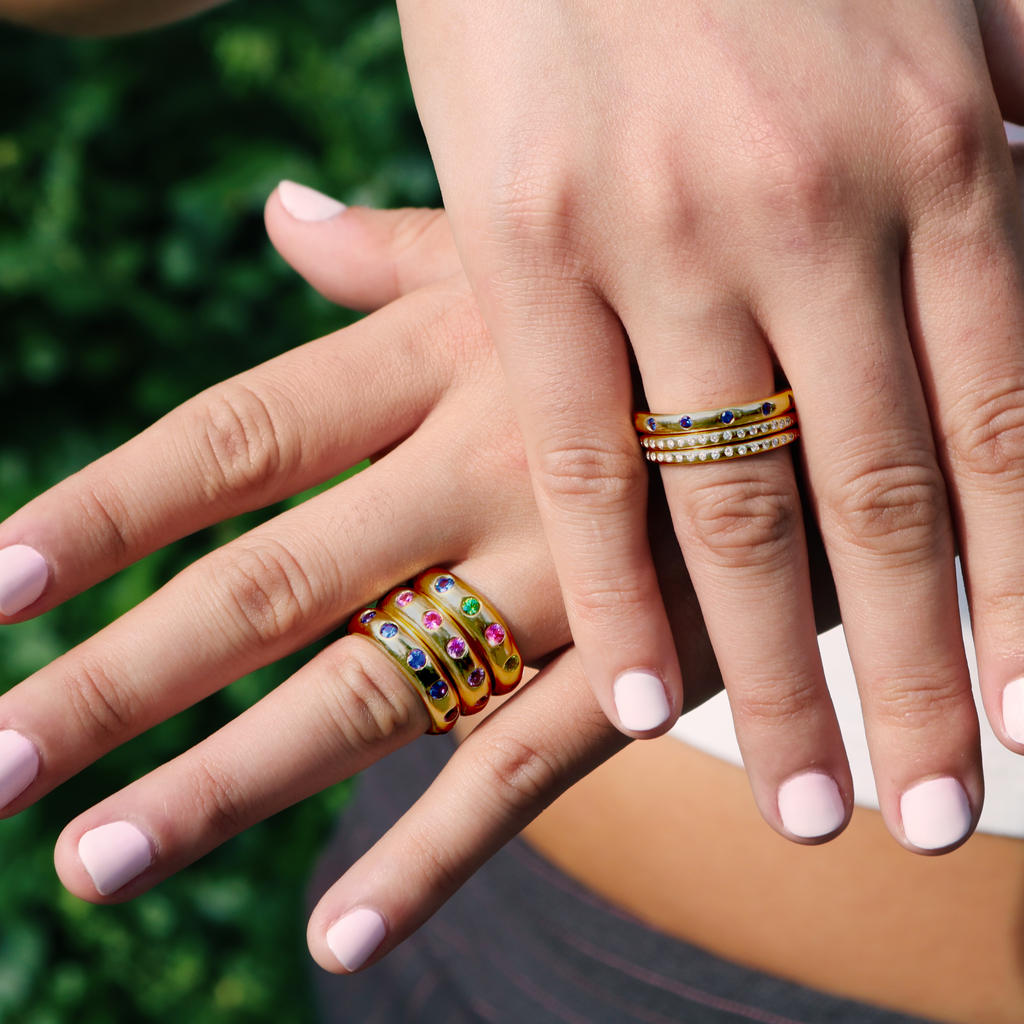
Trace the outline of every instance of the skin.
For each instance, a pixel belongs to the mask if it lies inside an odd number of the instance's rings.
[[[961,782],[976,818],[982,795],[978,729],[956,617],[952,558],[958,545],[966,569],[986,710],[998,736],[1018,753],[1001,720],[1002,688],[1024,674],[1024,592],[1017,539],[1024,524],[1024,253],[1018,200],[1000,117],[1021,113],[1020,4],[938,0],[793,0],[755,5],[737,0],[690,3],[566,0],[540,5],[520,0],[447,0],[399,0],[410,76],[462,260],[502,360],[577,648],[604,712],[619,723],[612,683],[625,670],[647,670],[663,681],[673,710],[690,681],[680,670],[659,599],[644,523],[647,478],[633,431],[628,347],[638,363],[649,408],[659,412],[711,409],[772,394],[780,368],[795,390],[813,506],[834,571],[888,829],[904,845],[900,797],[922,780],[948,776]],[[805,531],[792,459],[778,452],[665,476],[669,506],[730,694],[740,745],[758,805],[768,817],[781,781],[813,766],[845,788],[849,774],[812,631]],[[771,594],[772,629],[761,628]]]

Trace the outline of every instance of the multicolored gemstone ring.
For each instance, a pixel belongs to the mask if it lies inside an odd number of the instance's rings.
[[[374,640],[389,654],[426,706],[431,722],[431,733],[449,732],[460,714],[474,714],[482,710],[492,694],[501,695],[512,691],[522,679],[523,662],[506,623],[488,602],[457,577],[443,569],[433,568],[419,574],[414,580],[389,592],[375,607],[358,610],[349,623],[348,631]]]

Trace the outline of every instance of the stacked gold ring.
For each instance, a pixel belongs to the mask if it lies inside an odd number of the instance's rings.
[[[787,390],[758,401],[722,409],[690,413],[656,414],[646,412],[635,414],[635,424],[648,461],[662,463],[692,463],[735,459],[775,449],[790,444],[799,437],[799,428],[792,390]]]
[[[411,583],[393,589],[373,608],[360,609],[350,621],[349,632],[372,638],[392,657],[425,705],[431,720],[431,734],[450,731],[460,714],[474,714],[482,710],[492,694],[501,695],[512,691],[520,682],[523,669],[521,656],[505,622],[491,605],[456,576],[438,567],[421,572]]]

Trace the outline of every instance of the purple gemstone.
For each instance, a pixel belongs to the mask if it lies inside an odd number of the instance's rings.
[[[414,592],[410,590],[405,590],[398,594],[394,602],[400,607],[404,607],[410,603],[414,598]]]
[[[377,613],[375,610],[366,610],[360,617],[359,621],[363,624],[367,624],[375,618]]]
[[[485,681],[486,677],[486,673],[484,669],[478,667],[471,672],[468,678],[469,687],[477,687]]]
[[[448,685],[443,681],[437,681],[430,687],[428,692],[430,697],[435,700],[443,698],[448,692]]]
[[[722,423],[727,425],[733,422],[735,418],[734,414],[730,410],[726,410],[719,417]]]
[[[442,624],[442,617],[436,610],[427,610],[422,616],[421,622],[425,628],[432,631],[438,629]]]
[[[492,623],[484,630],[484,636],[490,646],[497,646],[503,643],[506,635],[503,627],[497,623]]]
[[[447,653],[454,659],[458,660],[465,656],[467,649],[467,645],[464,639],[457,636],[450,638],[446,646]]]
[[[380,626],[379,634],[385,638],[392,638],[398,634],[398,628],[394,623],[386,622]]]
[[[685,429],[689,429],[692,425],[692,418],[689,416],[683,416],[679,421],[680,426]]]
[[[439,593],[444,593],[451,589],[454,585],[454,579],[450,576],[441,576],[436,579],[434,583],[434,589]]]
[[[422,650],[417,648],[410,651],[407,656],[407,664],[415,671],[421,670],[427,663],[427,658],[425,654]]]
[[[650,431],[654,433],[657,429],[657,421],[653,417],[647,418],[647,425]]]
[[[763,415],[766,416],[770,415],[773,410],[773,405],[769,402],[763,402],[761,409]]]

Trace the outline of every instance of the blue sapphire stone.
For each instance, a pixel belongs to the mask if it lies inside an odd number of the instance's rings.
[[[415,671],[421,670],[427,663],[427,658],[424,652],[420,649],[412,649],[407,656],[407,664]]]
[[[653,417],[649,417],[647,421],[647,425],[650,431],[652,432],[656,431],[657,427],[657,421]]]
[[[443,681],[437,681],[430,687],[428,692],[430,697],[435,700],[443,698],[448,692],[448,685]]]
[[[371,609],[364,612],[360,617],[360,621],[362,624],[366,624],[373,620],[376,616],[376,611]]]
[[[398,634],[398,627],[393,623],[385,623],[380,626],[380,636],[387,638],[392,638]]]
[[[449,576],[441,576],[434,582],[434,589],[439,593],[444,593],[451,589],[454,585],[454,579]]]
[[[725,410],[719,417],[722,423],[727,425],[732,423],[735,418],[733,413],[729,410]]]
[[[680,426],[685,429],[692,427],[692,418],[689,416],[683,416],[679,421]]]
[[[766,402],[762,404],[761,411],[764,416],[770,415],[773,410],[773,406],[770,402]]]

